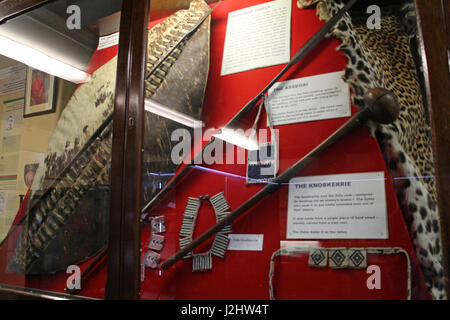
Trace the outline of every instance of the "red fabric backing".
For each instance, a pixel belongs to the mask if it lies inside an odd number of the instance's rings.
[[[192,260],[188,259],[177,263],[175,267],[166,271],[147,269],[146,278],[141,291],[142,299],[268,299],[268,284],[269,262],[272,253],[280,247],[280,241],[285,241],[288,195],[287,186],[265,199],[233,224],[233,233],[264,234],[264,252],[228,251],[224,260],[213,256],[213,271],[192,273]],[[308,268],[306,255],[293,258],[282,258],[276,261],[275,296],[281,299],[401,299],[406,297],[406,262],[403,256],[369,256],[369,264],[378,264],[382,271],[382,290],[368,290],[366,284],[369,275],[363,270],[321,270]],[[220,75],[228,12],[264,2],[228,0],[219,4],[212,15],[211,62],[202,120],[206,122],[205,129],[222,127],[242,107],[251,99],[282,69],[282,65],[258,69],[225,76]],[[188,196],[211,195],[223,191],[233,210],[262,188],[262,185],[247,186],[243,178],[195,169],[150,214],[165,215],[167,220],[166,245],[162,253],[163,261],[178,250],[178,236]],[[300,176],[382,171],[388,176],[383,158],[375,138],[370,136],[367,128],[361,128],[326,152],[302,172]],[[413,296],[418,299],[428,297],[390,180],[386,180],[389,233],[389,240],[326,240],[317,242],[316,246],[333,247],[388,247],[397,246],[407,249],[413,261]],[[334,132],[347,118],[280,126],[280,169],[281,173]],[[336,51],[339,41],[325,38],[312,52],[281,79],[291,79],[344,70],[347,61],[341,52]],[[323,24],[316,16],[315,9],[299,10],[293,1],[292,22],[291,57]],[[210,227],[214,219],[213,209],[207,205],[202,205],[194,237]],[[245,177],[245,165],[216,165],[204,167]],[[149,226],[143,229],[142,247],[145,251],[149,235]],[[195,251],[200,252],[208,250],[212,241]]]
[[[141,299],[269,299],[268,277],[270,256],[280,247],[280,242],[285,241],[288,195],[286,186],[267,197],[233,224],[233,233],[264,234],[263,252],[239,251],[227,251],[225,260],[213,256],[213,270],[208,272],[191,273],[192,259],[183,260],[167,271],[146,269],[145,281],[141,287]],[[274,283],[276,297],[280,299],[404,299],[406,295],[406,264],[404,256],[369,256],[369,264],[379,265],[382,271],[381,290],[369,290],[365,284],[369,275],[363,270],[351,270],[313,269],[308,267],[306,255],[300,256],[277,259]],[[253,97],[282,69],[282,65],[249,71],[221,77],[220,73],[228,12],[264,2],[260,0],[229,0],[221,3],[212,14],[211,53],[210,71],[205,98],[203,120],[207,128],[219,128]],[[166,244],[161,254],[164,261],[178,250],[178,236],[188,196],[211,195],[223,191],[232,209],[236,208],[259,190],[263,185],[245,185],[245,165],[215,165],[204,167],[218,171],[215,173],[196,168],[152,211],[151,215],[165,215],[167,225]],[[318,157],[313,164],[301,172],[301,176],[381,171],[388,175],[381,153],[375,138],[370,136],[367,128],[360,128]],[[333,247],[402,247],[409,253],[412,262],[413,298],[425,299],[429,298],[390,180],[385,181],[388,213],[389,240],[323,240],[315,242],[315,246]],[[280,126],[280,172],[285,170],[336,130],[348,118],[341,118]],[[342,52],[335,51],[339,41],[326,38],[303,60],[286,74],[282,80],[309,76],[343,70],[347,64]],[[62,272],[52,276],[26,277],[5,273],[5,245],[0,251],[0,282],[63,292],[68,275]],[[316,16],[315,9],[299,10],[293,0],[291,52],[292,56],[323,24]],[[83,283],[82,295],[103,298],[106,280],[106,265],[104,261]],[[212,207],[203,204],[198,220],[195,236],[209,228],[214,221]],[[95,52],[90,65],[91,72],[113,57],[117,51],[116,47]],[[145,255],[149,234],[149,225],[142,229],[142,248]],[[211,244],[207,243],[199,248],[197,252],[206,251]],[[15,242],[8,241],[11,253]],[[87,266],[87,262],[81,265],[82,270]]]

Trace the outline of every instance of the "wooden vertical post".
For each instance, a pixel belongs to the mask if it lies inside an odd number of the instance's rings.
[[[113,126],[113,137],[111,175],[111,198],[110,223],[108,258],[108,276],[106,290],[106,299],[138,299],[140,287],[139,283],[140,259],[140,223],[141,201],[143,133],[144,121],[144,80],[149,9],[150,0],[123,0],[121,20],[118,59]]]

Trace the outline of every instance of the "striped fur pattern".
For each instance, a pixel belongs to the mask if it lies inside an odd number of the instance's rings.
[[[208,199],[213,207],[216,215],[216,222],[219,222],[229,214],[227,211],[230,207],[224,196],[223,191],[212,197],[198,198],[189,197],[183,218],[183,221],[179,235],[180,235],[179,243],[181,249],[187,246],[192,240],[198,214],[202,201]],[[212,255],[222,258],[225,258],[225,253],[229,243],[228,233],[231,233],[231,226],[227,225],[218,232],[215,237],[212,246],[207,252],[196,254],[189,252],[184,258],[193,258],[192,272],[211,270],[212,268]]]
[[[154,27],[149,34],[148,47],[148,58],[146,68],[147,74],[151,74],[146,81],[146,97],[168,107],[173,110],[199,120],[202,113],[203,96],[205,92],[209,69],[209,52],[210,16],[205,19],[195,33],[182,41],[183,37],[199,24],[210,12],[209,6],[202,0],[191,1],[190,10],[181,10]],[[191,130],[176,122],[154,114],[146,113],[145,120],[145,127],[152,130],[147,130],[144,137],[143,174],[143,198],[144,204],[151,200],[154,196],[165,184],[178,167],[172,160],[170,156],[174,143],[171,138],[171,133],[180,128]],[[168,56],[161,64],[160,60],[168,54]]]
[[[87,190],[91,186],[99,183],[104,184],[108,184],[109,176],[106,171],[106,167],[111,154],[111,146],[101,142],[106,141],[110,141],[111,129],[104,131],[100,137],[87,149],[77,161],[78,166],[72,166],[66,174],[61,177],[47,197],[40,201],[35,211],[34,220],[25,226],[27,232],[23,232],[24,236],[19,243],[12,261],[18,265],[25,267],[31,265],[34,261],[40,257],[39,252],[42,252],[56,236],[58,231],[63,228]]]
[[[63,111],[47,149],[44,162],[39,165],[32,188],[31,201],[33,208],[29,207],[27,212],[28,216],[18,240],[15,252],[8,266],[8,270],[17,273],[50,273],[64,269],[71,264],[77,264],[93,255],[99,250],[98,245],[105,246],[107,241],[107,235],[89,248],[81,240],[84,236],[82,227],[77,231],[80,238],[74,239],[66,239],[67,230],[75,228],[67,223],[80,207],[84,208],[86,203],[96,204],[103,193],[97,192],[98,188],[109,190],[109,170],[111,159],[112,122],[108,125],[94,142],[86,148],[88,141],[113,111],[115,82],[117,60],[115,57],[92,75],[91,81],[79,87]],[[188,115],[200,118],[209,65],[209,28],[210,18],[207,18],[195,33],[183,42],[166,58],[166,53],[194,26],[209,13],[210,7],[202,0],[193,0],[190,9],[179,11],[149,31],[148,42],[147,70],[154,70],[146,80],[146,96]],[[170,160],[170,132],[177,128],[177,124],[147,113],[145,117],[144,152],[144,174],[152,172],[171,172],[175,170]],[[154,186],[166,182],[143,180],[144,200],[149,200],[155,190]],[[102,208],[95,209],[89,208],[92,217],[96,215],[107,216],[109,205],[104,202]],[[97,237],[106,233],[107,218],[104,218]],[[50,266],[45,262],[54,257],[64,257],[55,259],[56,263]],[[78,159],[67,169],[68,165],[81,150],[82,152]],[[178,92],[180,97],[174,97],[173,92]],[[36,265],[42,265],[37,272]],[[83,250],[78,250],[78,246],[83,246]],[[190,81],[186,84],[188,76]]]
[[[114,95],[113,91],[115,84],[114,79],[116,64],[115,57],[93,74],[91,82],[78,88],[63,112],[48,146],[44,162],[39,165],[32,188],[26,220],[19,236],[15,252],[8,265],[8,270],[17,273],[42,273],[42,267],[36,267],[39,271],[33,270],[33,265],[39,260],[47,265],[45,252],[55,240],[62,241],[61,233],[66,228],[69,221],[85,199],[88,190],[95,186],[101,187],[109,185],[109,166],[111,155],[111,146],[112,126],[107,126],[100,134],[77,158],[71,166],[67,167],[68,163],[73,160],[95,131],[102,123],[102,119],[112,112]],[[67,260],[62,260],[72,264],[87,257],[81,251],[73,253]],[[50,253],[50,259],[67,251],[65,242],[58,248],[64,252]],[[97,251],[106,244],[106,238],[102,244],[97,243],[93,251]],[[93,102],[89,97],[96,97]],[[98,208],[100,215],[103,208]],[[85,115],[93,115],[92,119]],[[76,134],[72,134],[71,130],[75,130]],[[53,264],[50,268],[57,268]],[[59,268],[64,269],[62,264]]]
[[[147,47],[148,57],[146,67],[147,73],[151,75],[147,80],[146,92],[148,98],[155,94],[161,85],[173,65],[179,57],[183,50],[188,39],[182,40],[186,33],[192,30],[204,15],[209,12],[209,8],[204,1],[200,1],[196,0],[191,2],[190,10],[181,10],[169,17],[159,24],[155,26],[149,34]],[[180,41],[181,41],[171,55],[165,59],[163,63],[151,74],[152,70],[159,64],[161,59]]]

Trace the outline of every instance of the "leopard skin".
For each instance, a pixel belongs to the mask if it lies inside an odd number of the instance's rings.
[[[346,56],[348,63],[343,79],[352,87],[353,104],[363,108],[363,96],[370,87],[382,87],[392,91],[397,97],[401,108],[399,117],[393,124],[385,125],[370,123],[370,127],[379,142],[416,253],[427,285],[433,299],[446,299],[445,282],[442,260],[442,251],[440,226],[430,130],[427,112],[419,82],[419,75],[410,44],[416,37],[410,34],[415,31],[411,9],[406,13],[400,9],[390,7],[381,9],[380,25],[382,29],[369,29],[366,23],[369,14],[362,12],[346,13],[339,23],[332,30],[329,35],[340,40],[341,44],[338,49]],[[302,8],[317,3],[317,13],[320,19],[327,21],[345,4],[342,0],[298,0],[298,7]]]

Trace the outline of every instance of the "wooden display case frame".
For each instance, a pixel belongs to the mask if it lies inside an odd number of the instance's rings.
[[[123,0],[121,16],[114,121],[111,193],[110,228],[108,259],[108,276],[105,299],[139,299],[140,236],[142,151],[144,107],[144,77],[148,20],[159,18],[169,13],[188,6],[189,0]],[[450,126],[450,110],[449,106],[450,92],[450,0],[415,0],[418,17],[420,48],[424,60],[423,67],[433,146],[441,223],[445,275],[447,287],[447,295],[450,296],[449,284],[450,248],[450,165]],[[0,24],[19,15],[52,1],[46,0],[2,0],[0,4]],[[15,289],[3,290],[3,296],[8,296],[8,292],[16,297],[29,298],[30,296],[48,298],[49,294],[36,291],[35,295]],[[124,254],[133,251],[134,255]],[[132,193],[125,190],[137,190]]]

